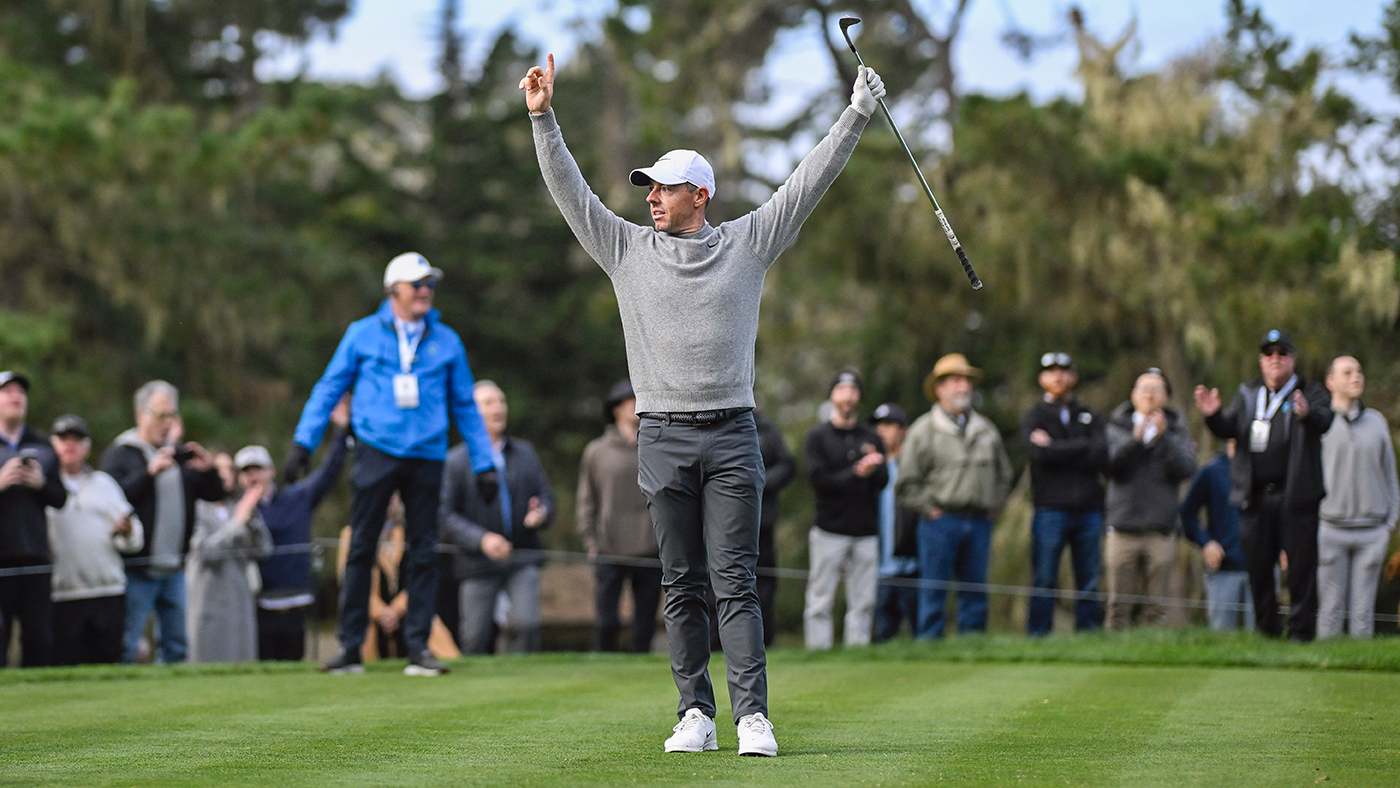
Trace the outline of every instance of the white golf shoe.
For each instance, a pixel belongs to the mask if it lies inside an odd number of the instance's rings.
[[[763,756],[772,757],[777,755],[777,744],[772,732],[774,725],[761,713],[754,713],[740,718],[737,725],[738,745],[738,754],[742,756]]]
[[[717,750],[716,728],[713,720],[697,708],[690,708],[673,729],[674,735],[665,741],[665,752],[696,752]]]

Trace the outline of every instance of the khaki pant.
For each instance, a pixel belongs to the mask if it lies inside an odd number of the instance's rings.
[[[1123,630],[1131,625],[1135,606],[1141,611],[1136,623],[1143,625],[1160,625],[1165,623],[1166,608],[1162,601],[1169,595],[1171,573],[1176,559],[1176,535],[1156,533],[1125,533],[1109,527],[1105,543],[1104,566],[1108,596],[1105,627],[1110,630]]]
[[[832,649],[834,640],[832,613],[839,579],[845,577],[847,610],[844,622],[844,641],[847,646],[868,645],[871,641],[877,585],[877,572],[879,556],[879,536],[854,537],[831,533],[814,526],[809,530],[809,559],[810,573],[806,593],[804,616],[805,645],[808,649],[827,650]]]

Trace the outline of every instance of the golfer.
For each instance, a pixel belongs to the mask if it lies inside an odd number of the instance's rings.
[[[632,184],[645,187],[655,230],[629,223],[610,212],[588,186],[566,146],[551,108],[555,64],[550,54],[547,69],[532,67],[522,80],[542,174],[553,198],[582,246],[611,278],[618,300],[639,417],[639,483],[647,499],[658,542],[666,594],[664,613],[681,720],[664,746],[669,753],[716,750],[714,692],[707,672],[710,653],[706,589],[708,578],[717,599],[720,638],[728,665],[729,692],[741,755],[776,756],[777,746],[767,714],[766,658],[755,576],[764,472],[753,414],[754,353],[762,285],[768,267],[796,238],[799,229],[847,161],[885,89],[876,73],[861,67],[849,107],[774,196],[754,212],[715,227],[706,222],[706,209],[716,190],[710,163],[694,151],[675,150],[630,175]]]

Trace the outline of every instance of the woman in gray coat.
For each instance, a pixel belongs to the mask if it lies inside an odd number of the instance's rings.
[[[199,502],[186,567],[187,597],[188,661],[192,663],[254,662],[257,658],[257,631],[254,592],[249,579],[250,565],[271,553],[271,537],[257,511],[257,505],[264,492],[262,485],[251,485],[236,502],[232,498],[220,503]],[[215,462],[224,471],[223,465],[232,466],[232,459],[225,453],[216,457]]]

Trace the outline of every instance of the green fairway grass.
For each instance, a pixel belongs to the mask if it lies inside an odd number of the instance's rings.
[[[825,654],[783,650],[770,654],[771,713],[782,754],[777,759],[739,758],[721,685],[718,753],[663,754],[661,744],[675,722],[675,692],[664,656],[554,654],[456,660],[452,674],[434,679],[404,677],[399,662],[378,663],[363,676],[323,676],[307,665],[121,667],[0,672],[0,785],[793,785],[1106,785],[1400,785],[1400,640],[1302,646],[1188,630],[1048,639],[960,638],[937,644],[900,644]],[[718,659],[711,672],[722,686],[723,664]]]

